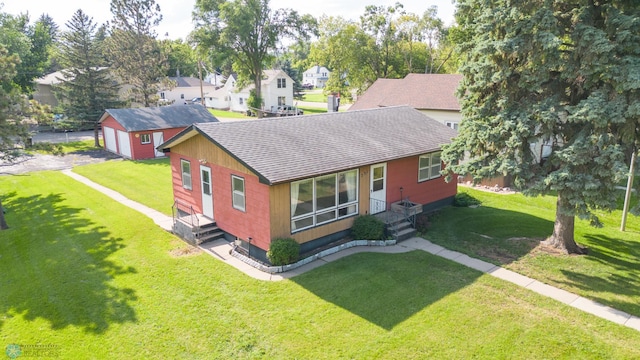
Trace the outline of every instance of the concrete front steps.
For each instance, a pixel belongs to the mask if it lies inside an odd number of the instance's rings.
[[[199,245],[203,243],[220,239],[224,239],[225,233],[216,225],[215,221],[199,215],[197,217],[197,222],[188,216],[175,219],[173,227],[173,232],[192,245]]]
[[[394,224],[388,224],[387,227],[388,232],[396,242],[399,242],[415,237],[418,231],[413,227],[411,223],[407,221],[402,221]]]

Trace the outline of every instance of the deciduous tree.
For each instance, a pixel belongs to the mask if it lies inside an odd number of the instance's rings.
[[[462,174],[469,173],[476,179],[498,175],[512,175],[515,186],[527,195],[555,194],[557,198],[555,226],[546,243],[569,253],[582,253],[584,249],[575,243],[574,230],[575,216],[591,220],[594,225],[599,224],[594,209],[614,209],[620,194],[616,187],[627,172],[627,156],[640,136],[640,4],[636,1],[618,1],[540,0],[521,2],[490,2],[478,0],[459,0],[457,20],[468,36],[462,47],[464,59],[461,71],[464,77],[460,89],[463,118],[459,134],[449,146],[445,146],[442,157],[449,171]],[[538,151],[531,150],[544,141],[553,147],[547,159],[540,159]]]

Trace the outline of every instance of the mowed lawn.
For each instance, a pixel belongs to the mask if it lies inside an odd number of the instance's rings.
[[[540,247],[539,243],[552,233],[555,216],[556,197],[552,196],[536,197],[526,197],[520,194],[503,195],[465,187],[459,187],[458,192],[469,194],[482,202],[479,208],[462,208],[448,207],[430,218],[431,225],[423,237],[438,244],[496,264],[557,287],[640,317],[640,218],[628,214],[625,232],[620,231],[623,190],[620,191],[619,209],[610,213],[601,211],[597,213],[604,226],[600,229],[590,226],[588,220],[575,219],[575,238],[577,243],[588,248],[588,255],[582,256],[557,254]],[[632,206],[637,204],[638,196],[633,194]]]
[[[603,358],[629,359],[640,358],[640,332],[603,320],[511,284],[421,251],[398,254],[358,254],[326,265],[288,281],[270,282],[255,280],[205,253],[186,254],[186,244],[155,226],[151,220],[58,172],[37,172],[22,176],[0,176],[0,191],[10,229],[0,232],[0,344],[54,345],[60,359],[398,359]]]
[[[130,199],[168,215],[172,215],[173,195],[170,164],[168,158],[153,159],[136,161],[128,160],[117,160],[74,167],[73,171],[93,181],[116,191]]]

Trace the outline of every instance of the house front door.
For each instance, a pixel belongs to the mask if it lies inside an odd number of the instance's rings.
[[[370,172],[370,214],[374,214],[385,211],[386,207],[386,162],[381,164],[371,165]]]
[[[201,176],[202,206],[203,215],[209,218],[213,219],[213,200],[211,178],[211,169],[208,167],[200,165]]]
[[[163,136],[163,132],[154,132],[153,135],[153,141],[154,147],[155,157],[162,157],[166,155],[163,152],[158,150],[157,147],[161,145],[164,141]]]

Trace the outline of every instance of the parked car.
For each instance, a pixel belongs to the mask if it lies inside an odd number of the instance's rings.
[[[290,116],[303,115],[303,110],[299,109],[296,107],[289,105],[282,105],[277,107],[276,111],[276,115],[279,116]]]
[[[303,84],[302,87],[303,89],[312,90],[314,88],[313,84],[307,83]]]

